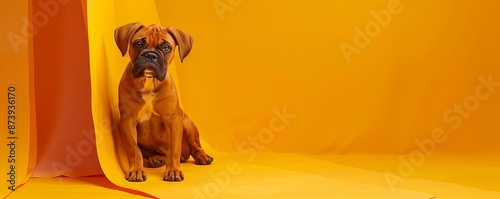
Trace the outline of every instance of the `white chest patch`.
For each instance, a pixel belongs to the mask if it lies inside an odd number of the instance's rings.
[[[139,123],[144,122],[149,120],[153,114],[158,115],[160,115],[154,111],[153,103],[154,97],[154,95],[153,90],[154,86],[152,81],[146,80],[143,91],[146,93],[142,94],[142,97],[145,102],[144,106],[142,108],[139,112],[138,115]]]

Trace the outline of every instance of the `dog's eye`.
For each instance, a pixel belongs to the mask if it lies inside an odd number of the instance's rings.
[[[165,53],[169,53],[171,51],[171,47],[169,43],[166,43],[162,45],[162,49]]]
[[[144,42],[140,40],[139,41],[135,41],[134,44],[135,47],[140,49],[143,48],[144,44]]]

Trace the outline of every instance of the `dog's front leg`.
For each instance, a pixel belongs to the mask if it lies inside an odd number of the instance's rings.
[[[167,145],[166,148],[166,169],[164,173],[164,181],[183,181],[184,177],[183,173],[180,168],[181,145],[182,141],[182,116],[175,114],[171,115],[166,115],[162,118],[166,128]]]
[[[120,119],[119,128],[120,126],[121,137],[125,146],[126,151],[129,164],[129,169],[126,174],[126,179],[131,182],[141,182],[146,180],[146,175],[144,171],[143,164],[143,160],[141,152],[137,145],[137,124],[136,120],[130,117]]]

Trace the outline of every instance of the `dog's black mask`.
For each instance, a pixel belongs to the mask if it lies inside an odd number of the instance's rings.
[[[149,50],[150,51],[145,51],[140,54],[135,61],[132,69],[132,73],[134,76],[134,78],[139,78],[144,77],[148,75],[153,75],[151,76],[158,80],[162,81],[166,78],[167,68],[164,64],[165,63],[163,57],[158,52]],[[150,71],[153,73],[151,74],[147,74],[146,70]]]

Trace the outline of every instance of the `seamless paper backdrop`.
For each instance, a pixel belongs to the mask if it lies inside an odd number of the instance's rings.
[[[0,186],[0,197],[4,197],[10,193],[12,189],[17,188],[28,180],[32,173],[36,163],[36,129],[35,110],[34,90],[33,79],[33,57],[31,53],[33,49],[32,42],[27,39],[27,35],[23,34],[21,27],[19,23],[22,19],[29,20],[30,5],[26,2],[6,2],[4,6],[0,6],[0,23],[2,24],[0,28],[0,51],[0,88],[3,97],[0,102],[0,141],[1,145],[0,150],[1,157],[0,162],[1,177]]]
[[[476,88],[482,84],[480,77],[500,83],[500,62],[498,58],[500,25],[498,19],[499,3],[490,1],[394,1],[380,0],[359,2],[341,1],[235,1],[234,6],[227,1],[200,2],[175,1],[156,1],[161,21],[181,27],[195,38],[195,47],[186,64],[178,68],[181,91],[186,110],[203,131],[203,136],[210,145],[221,151],[238,151],[239,145],[248,148],[249,138],[259,135],[260,129],[268,127],[276,109],[296,115],[283,132],[275,133],[271,143],[266,143],[266,148],[278,152],[291,152],[320,154],[333,153],[338,154],[354,152],[399,154],[410,152],[415,146],[415,140],[429,139],[436,128],[440,128],[448,137],[447,141],[439,145],[435,152],[453,154],[498,153],[499,127],[496,122],[500,108],[498,88],[481,88],[480,94],[492,94],[486,100],[476,100]],[[355,51],[347,59],[340,47],[348,45]],[[219,2],[220,12],[214,8],[213,2]],[[397,15],[388,11],[396,6]]]
[[[430,140],[436,144],[435,152],[443,154],[494,154],[500,152],[497,142],[499,127],[495,121],[500,110],[498,87],[500,80],[500,61],[497,57],[500,28],[497,18],[499,3],[488,1],[471,2],[439,1],[389,1],[379,0],[362,3],[344,1],[328,2],[316,0],[304,2],[298,1],[210,1],[202,2],[173,0],[169,1],[145,1],[139,4],[133,1],[87,1],[91,76],[92,82],[92,106],[100,163],[106,176],[120,186],[149,190],[154,182],[160,182],[162,169],[149,169],[148,183],[131,185],[123,180],[124,158],[114,146],[112,135],[118,116],[116,107],[118,82],[129,57],[121,57],[114,43],[113,32],[116,27],[139,20],[145,24],[158,23],[165,26],[172,25],[192,35],[195,47],[182,65],[177,61],[170,71],[175,76],[185,110],[198,126],[208,152],[215,155],[216,160],[227,164],[226,154],[236,154],[243,159],[250,159],[259,151],[296,153],[313,155],[359,153],[376,154],[406,154]],[[189,173],[209,173],[211,167],[197,167],[185,164],[188,185],[201,184],[189,180]],[[174,190],[183,189],[176,185],[169,185]]]
[[[102,174],[97,157],[95,145],[94,125],[92,119],[88,37],[84,12],[84,5],[79,1],[54,1],[50,9],[39,1],[32,1],[34,17],[43,14],[48,17],[46,25],[38,27],[37,35],[33,38],[34,44],[35,85],[36,103],[38,144],[37,151],[38,157],[37,166],[34,172],[34,177],[54,177],[59,176],[78,177]]]

